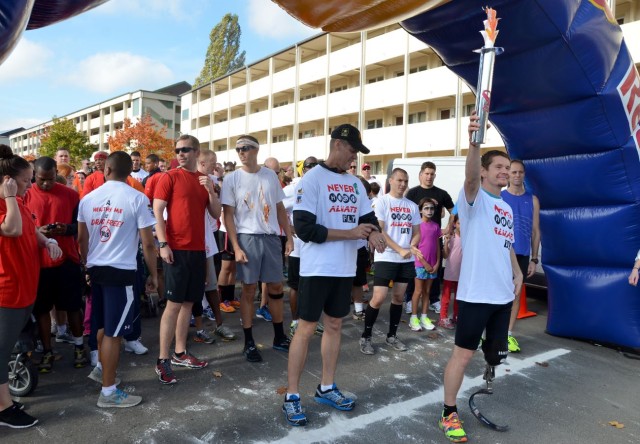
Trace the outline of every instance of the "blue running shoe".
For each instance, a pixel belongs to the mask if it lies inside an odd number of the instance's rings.
[[[203,309],[203,317],[204,317],[212,321],[216,321],[215,316],[211,307],[209,306]]]
[[[266,305],[256,310],[256,316],[263,319],[268,322],[272,322],[272,316],[268,308]]]
[[[302,409],[300,399],[298,396],[292,396],[288,401],[285,394],[285,400],[282,407],[283,412],[288,423],[293,426],[303,426],[307,424],[307,418]]]
[[[325,392],[321,392],[320,384],[318,386],[314,398],[316,402],[328,405],[342,411],[349,411],[353,409],[355,405],[355,400],[345,397],[339,390],[335,384],[334,384],[331,390]]]

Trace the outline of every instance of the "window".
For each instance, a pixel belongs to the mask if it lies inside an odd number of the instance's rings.
[[[216,145],[216,151],[222,151],[227,149],[227,145],[225,144],[218,144],[220,145]]]
[[[140,99],[134,99],[132,102],[132,115],[137,116],[141,115],[140,114]]]
[[[384,76],[380,75],[380,76],[373,77],[368,79],[367,82],[368,83],[370,84],[382,81],[384,80]]]
[[[367,129],[383,128],[383,119],[375,119],[373,120],[368,120],[367,123]]]
[[[288,138],[286,134],[283,134],[279,135],[274,135],[272,138],[272,143],[284,142],[288,140]]]
[[[347,85],[341,85],[343,86],[338,86],[330,90],[331,93],[342,91],[347,89]]]
[[[273,104],[273,108],[277,108],[278,107],[287,105],[289,102],[286,100]]]
[[[311,99],[316,97],[316,93],[312,93],[301,97],[300,100],[301,101]]]
[[[470,116],[472,112],[475,108],[475,104],[467,104],[469,105],[465,105],[463,109],[463,116]]]
[[[397,116],[395,119],[395,125],[398,126],[404,125],[403,124],[403,116]]]
[[[315,130],[306,130],[306,131],[299,133],[299,139],[302,139],[315,137]]]
[[[452,118],[456,117],[455,116],[455,110],[454,108],[450,108],[448,109],[441,109],[439,110],[439,114],[440,120],[444,120]]]
[[[408,122],[409,124],[425,122],[426,120],[426,112],[419,112],[415,113],[409,114],[408,118]]]
[[[404,76],[404,71],[399,71],[395,73],[395,77],[400,77]]]
[[[423,71],[427,70],[427,66],[426,65],[423,65],[413,68],[410,69],[410,74],[412,74]]]

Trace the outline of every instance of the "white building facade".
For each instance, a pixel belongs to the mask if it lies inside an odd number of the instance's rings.
[[[182,132],[198,137],[202,147],[217,151],[219,160],[237,160],[234,143],[239,135],[252,134],[261,142],[260,161],[273,155],[284,165],[312,156],[326,159],[331,130],[340,124],[349,123],[361,129],[364,143],[372,152],[361,160],[371,164],[373,173],[384,174],[388,162],[397,157],[410,157],[464,155],[468,144],[467,132],[468,118],[475,104],[475,97],[466,84],[444,66],[438,56],[425,44],[412,37],[397,25],[359,33],[324,33],[306,40],[183,95],[181,122]],[[640,59],[640,0],[617,0],[615,12],[635,61]],[[505,148],[501,136],[492,128],[482,149]]]
[[[96,149],[108,150],[108,137],[114,135],[117,130],[122,129],[125,119],[129,118],[134,125],[144,114],[148,113],[159,127],[166,125],[167,129],[166,138],[174,139],[180,132],[180,120],[181,108],[179,95],[192,88],[187,82],[181,82],[155,91],[140,90],[124,94],[60,117],[74,122],[77,130],[85,133],[89,138],[90,143],[95,145]],[[44,133],[46,128],[53,124],[53,119],[36,126],[11,134],[10,139],[10,146],[15,154],[22,156],[32,155],[37,157],[41,137]]]

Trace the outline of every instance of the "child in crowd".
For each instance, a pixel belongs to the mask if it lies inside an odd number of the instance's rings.
[[[433,280],[438,278],[438,271],[440,260],[440,256],[439,239],[441,235],[441,230],[439,225],[432,220],[436,207],[436,203],[433,199],[427,198],[423,198],[419,203],[419,208],[422,220],[420,227],[420,241],[417,249],[421,252],[416,256],[415,265],[416,273],[415,284],[415,288],[412,299],[412,314],[410,320],[410,328],[414,331],[421,331],[423,328],[427,330],[433,330],[435,327],[427,316],[427,312],[429,304],[429,296]],[[417,313],[420,300],[422,298],[422,313],[420,319],[418,319]]]
[[[446,266],[444,270],[444,277],[443,290],[441,300],[441,304],[440,319],[437,326],[447,329],[453,329],[457,319],[458,308],[457,299],[454,301],[453,316],[453,322],[448,318],[449,306],[452,292],[457,295],[457,289],[462,259],[462,246],[460,234],[460,223],[457,213],[454,217],[454,232],[445,238],[443,257],[447,259]]]

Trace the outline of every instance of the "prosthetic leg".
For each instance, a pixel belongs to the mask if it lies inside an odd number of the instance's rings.
[[[469,406],[474,416],[485,425],[494,430],[502,432],[509,430],[507,425],[499,425],[494,423],[481,413],[475,403],[474,399],[476,395],[484,394],[493,395],[493,381],[495,378],[495,366],[499,365],[508,353],[505,347],[501,347],[495,340],[493,341],[483,341],[482,348],[485,356],[486,366],[483,378],[486,382],[486,387],[472,394],[469,399]],[[502,348],[506,350],[500,350]]]

